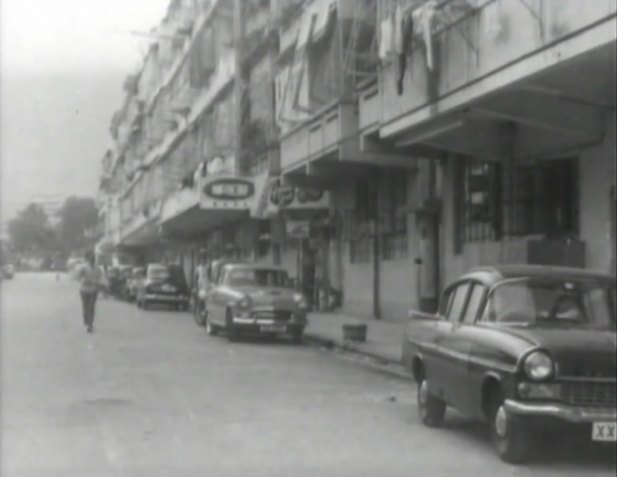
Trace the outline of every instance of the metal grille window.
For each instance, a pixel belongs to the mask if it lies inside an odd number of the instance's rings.
[[[463,169],[463,180],[458,187],[462,187],[462,203],[455,203],[455,207],[459,207],[459,211],[461,215],[460,226],[460,237],[463,243],[497,240],[501,235],[501,164],[495,162],[472,160],[465,161]]]
[[[350,263],[366,263],[370,261],[372,257],[372,237],[360,237],[350,241]]]
[[[516,167],[514,174],[514,189],[510,195],[504,202],[503,218],[505,235],[514,236],[537,234],[561,234],[576,233],[578,226],[578,193],[576,185],[576,161],[568,159],[542,161],[531,165],[524,165]]]

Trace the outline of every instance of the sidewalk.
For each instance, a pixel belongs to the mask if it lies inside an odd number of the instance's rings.
[[[399,366],[401,366],[401,350],[405,327],[405,323],[391,322],[376,320],[364,320],[352,316],[335,313],[329,313],[311,312],[308,318],[309,323],[305,331],[305,336],[309,339],[331,346],[335,346]],[[343,324],[367,324],[366,342],[360,342],[344,341],[342,329]]]

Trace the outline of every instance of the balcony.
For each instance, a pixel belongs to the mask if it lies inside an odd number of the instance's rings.
[[[358,128],[358,120],[354,105],[338,102],[319,112],[313,120],[291,131],[281,138],[281,167],[283,171],[296,167],[309,161],[334,154],[338,159],[348,158],[359,152],[358,139],[355,134]]]
[[[518,0],[493,0],[433,30],[434,69],[428,69],[422,39],[416,39],[408,66],[402,95],[397,93],[393,77],[395,70],[394,65],[388,65],[380,72],[381,137],[389,138],[427,121],[459,108],[491,93],[501,91],[518,82],[536,77],[560,64],[580,58],[593,51],[615,42],[615,16],[617,5],[614,1],[540,0],[533,2]],[[590,87],[592,75],[588,74],[575,85],[571,85],[571,91],[583,95]],[[549,79],[555,83],[565,82],[568,78],[562,72]],[[568,73],[573,77],[581,77],[575,73],[581,70],[579,66]]]

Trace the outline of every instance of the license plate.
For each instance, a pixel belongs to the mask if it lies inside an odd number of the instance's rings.
[[[617,423],[613,422],[594,422],[592,429],[592,441],[598,441],[613,442],[617,441]]]
[[[161,289],[166,292],[173,292],[175,291],[175,287],[168,285],[163,285]]]
[[[264,325],[260,326],[260,331],[265,332],[284,332],[286,331],[286,327],[281,325]]]

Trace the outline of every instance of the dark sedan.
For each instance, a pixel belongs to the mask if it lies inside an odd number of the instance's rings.
[[[617,434],[616,377],[615,276],[568,268],[513,265],[474,269],[445,289],[437,315],[411,312],[403,344],[403,363],[418,383],[417,401],[420,418],[426,426],[436,426],[442,423],[448,405],[466,414],[489,422],[497,452],[504,461],[524,462],[530,448],[532,429],[583,432],[591,441],[615,443]]]
[[[184,310],[188,309],[190,297],[190,293],[182,268],[178,266],[161,264],[156,263],[152,263],[147,266],[145,279],[139,282],[137,294],[137,306],[146,310],[152,304],[157,304],[170,305],[180,310]]]

